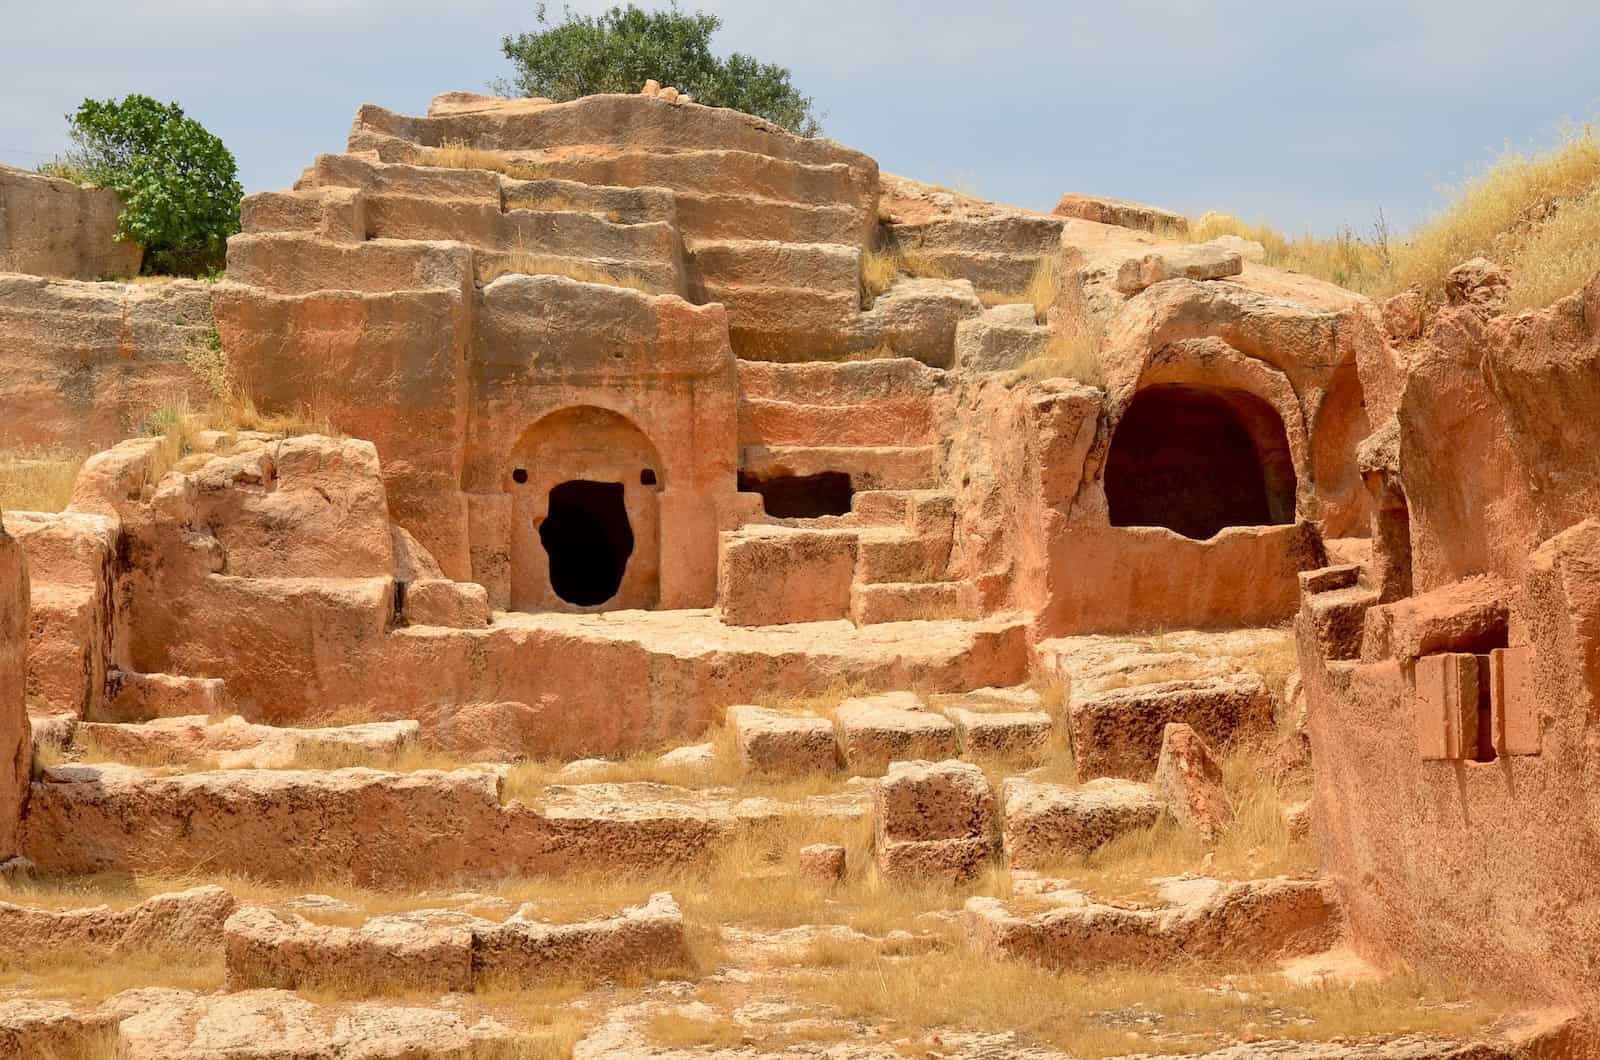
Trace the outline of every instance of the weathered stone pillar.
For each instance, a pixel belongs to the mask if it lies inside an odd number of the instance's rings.
[[[29,587],[25,561],[20,544],[0,526],[0,862],[18,852],[21,811],[30,776],[32,754],[31,731],[26,708],[25,693]]]

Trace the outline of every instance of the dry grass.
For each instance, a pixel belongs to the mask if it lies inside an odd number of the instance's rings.
[[[952,279],[957,278],[944,263],[925,254],[913,251],[906,251],[899,254],[900,269],[912,278],[935,279]]]
[[[1559,144],[1547,151],[1531,155],[1509,151],[1477,177],[1459,188],[1446,208],[1397,249],[1390,290],[1418,285],[1431,294],[1440,295],[1447,272],[1462,261],[1482,255],[1506,267],[1514,276],[1525,271],[1551,279],[1530,284],[1522,297],[1557,297],[1577,288],[1551,282],[1566,272],[1548,257],[1565,258],[1572,244],[1586,238],[1591,244],[1600,240],[1600,228],[1592,227],[1600,215],[1588,202],[1600,184],[1600,139],[1593,125],[1582,125],[1566,130]],[[1539,237],[1541,228],[1570,210],[1573,214],[1562,223],[1566,233],[1547,242]]]
[[[1105,335],[1097,322],[1089,319],[1076,319],[1057,323],[1045,350],[1024,363],[1015,375],[1015,380],[1030,380],[1037,381],[1054,378],[1068,378],[1091,386],[1102,387],[1106,384],[1102,355]]]
[[[1248,223],[1226,213],[1208,212],[1192,223],[1186,233],[1162,233],[1200,243],[1229,233],[1262,243],[1268,265],[1309,275],[1380,298],[1415,285],[1440,300],[1448,271],[1465,260],[1482,255],[1504,267],[1512,278],[1507,307],[1514,311],[1543,306],[1580,289],[1600,268],[1600,132],[1594,124],[1569,127],[1555,146],[1537,154],[1508,151],[1476,177],[1456,188],[1444,209],[1402,239],[1393,239],[1381,214],[1368,235],[1358,235],[1348,224],[1331,238],[1287,237],[1268,225]]]
[[[1139,1052],[1193,1052],[1262,1037],[1308,1040],[1345,1036],[1381,1037],[1412,1032],[1468,1037],[1512,1006],[1508,1000],[1469,995],[1457,984],[1430,982],[1405,974],[1358,985],[1293,986],[1271,974],[1229,975],[1188,968],[1165,973],[1115,968],[1080,974],[1056,973],[1025,962],[998,962],[963,948],[886,961],[874,945],[860,944],[854,959],[837,960],[824,967],[797,971],[788,986],[800,1000],[827,1007],[843,1017],[887,1025],[888,1035],[932,1035],[951,1028],[983,1032],[1014,1030],[1026,1041],[1040,1041],[1088,1059]]]
[[[1378,293],[1387,286],[1392,252],[1386,226],[1381,219],[1370,236],[1359,236],[1351,226],[1345,225],[1330,238],[1317,237],[1307,233],[1297,237],[1287,237],[1268,225],[1248,223],[1230,214],[1211,211],[1192,222],[1181,237],[1192,242],[1205,242],[1222,235],[1234,235],[1260,243],[1265,248],[1265,264],[1275,268],[1301,273],[1363,293]]]
[[[414,161],[418,165],[444,168],[485,170],[509,174],[514,165],[500,153],[474,147],[464,140],[450,140],[440,147],[432,149],[424,156]]]
[[[862,260],[861,300],[863,309],[870,308],[876,298],[890,288],[899,276],[901,269],[900,254],[890,249],[865,251]]]
[[[653,1015],[647,1026],[647,1033],[652,1042],[658,1045],[671,1048],[706,1046],[729,1048],[740,1046],[746,1038],[746,1032],[733,1019],[723,1016],[704,1016],[676,1011],[665,1011]]]
[[[1053,869],[1096,897],[1151,899],[1155,893],[1151,880],[1194,871],[1205,865],[1205,874],[1222,879],[1248,879],[1279,875],[1304,876],[1317,870],[1316,854],[1308,840],[1292,838],[1282,816],[1281,805],[1304,796],[1300,780],[1281,783],[1274,778],[1265,746],[1249,741],[1230,748],[1220,757],[1224,784],[1234,808],[1235,820],[1213,846],[1164,816],[1150,827],[1121,835],[1088,854],[1069,859]]]
[[[222,952],[176,951],[133,949],[33,949],[24,953],[0,955],[0,991],[24,991],[32,997],[72,999],[95,1002],[125,990],[155,986],[210,993],[223,985]]]
[[[565,277],[576,281],[641,291],[649,293],[652,288],[643,278],[626,270],[609,268],[590,262],[523,251],[515,251],[504,257],[493,259],[478,277],[480,283],[488,283],[504,275],[548,275]]]
[[[83,457],[66,452],[47,449],[13,449],[0,452],[0,511],[61,512],[68,504],[77,475],[83,463]]]
[[[160,443],[145,468],[146,495],[173,469],[192,470],[197,466],[186,459],[199,452],[200,432],[211,430],[232,434],[241,431],[255,431],[286,437],[300,435],[339,436],[330,415],[306,403],[285,412],[268,413],[261,410],[250,393],[239,387],[230,387],[225,393],[200,410],[192,409],[187,398],[181,396],[163,403],[151,412],[146,421],[146,433],[159,439]],[[232,450],[232,441],[225,438],[223,444],[213,452],[220,455]]]
[[[160,443],[152,454],[145,468],[145,487],[147,494],[152,491],[164,476],[177,465],[181,459],[194,451],[198,443],[200,433],[204,428],[201,416],[192,412],[186,398],[179,399],[163,404],[151,413],[147,421],[147,433],[159,439]]]
[[[1512,311],[1542,307],[1582,289],[1600,270],[1600,187],[1585,196],[1566,201],[1542,224],[1528,233],[1513,256],[1507,307]]]
[[[1010,304],[1031,304],[1036,322],[1043,322],[1049,310],[1055,303],[1057,291],[1054,258],[1044,257],[1039,262],[1025,287],[1017,291],[1005,291],[989,289],[978,289],[977,296],[984,305],[991,306]]]

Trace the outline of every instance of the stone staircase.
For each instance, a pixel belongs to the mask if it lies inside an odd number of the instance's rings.
[[[846,603],[845,613],[859,625],[917,619],[971,617],[974,601],[962,583],[946,578],[955,518],[954,496],[941,488],[941,420],[946,400],[941,373],[907,357],[868,361],[789,364],[740,361],[741,488],[763,493],[770,522],[758,530],[769,547],[789,529],[798,545],[825,533],[852,556],[849,592],[833,597]],[[775,494],[781,485],[823,484],[823,480],[848,478],[848,511],[843,507],[844,492],[831,493],[832,508],[817,507],[803,514]]]
[[[462,277],[449,270],[454,257],[419,269],[400,268],[398,259],[418,242],[455,241],[473,248],[473,278],[481,284],[506,271],[527,271],[528,260],[547,263],[547,270],[590,270],[632,280],[657,293],[685,293],[681,246],[671,197],[650,189],[596,187],[568,181],[512,181],[491,170],[381,163],[346,155],[321,155],[292,190],[251,196],[241,214],[243,237],[230,247],[230,279],[288,293],[345,288],[351,281],[343,263],[351,253],[396,258],[396,268],[379,270],[380,283],[398,290],[460,285]]]

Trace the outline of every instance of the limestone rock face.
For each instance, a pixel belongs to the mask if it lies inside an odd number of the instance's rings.
[[[372,918],[358,928],[316,925],[300,916],[248,905],[229,917],[224,927],[228,989],[342,987],[347,989],[392,984],[415,990],[445,992],[471,990],[474,926],[489,923],[466,915],[437,910]]]
[[[1204,742],[1191,726],[1181,723],[1169,723],[1164,729],[1154,784],[1168,808],[1181,826],[1196,833],[1209,842],[1215,840],[1233,820],[1233,808],[1223,785],[1222,771]]]
[[[157,895],[125,910],[115,910],[105,906],[52,910],[0,903],[0,949],[19,955],[37,949],[71,949],[98,948],[119,951],[129,949],[200,950],[218,947],[223,941],[223,926],[238,904],[222,887],[206,886],[179,892]]]
[[[29,581],[27,564],[20,545],[0,524],[0,862],[19,852],[19,821],[31,774],[32,737],[25,699],[29,619]]]
[[[143,253],[138,243],[116,240],[117,220],[122,207],[120,197],[110,190],[83,187],[66,180],[0,165],[0,271],[83,280],[97,280],[138,275]]]
[[[1487,259],[1480,257],[1471,259],[1458,265],[1448,273],[1445,282],[1445,296],[1451,306],[1469,306],[1492,315],[1501,312],[1509,285],[1509,278],[1503,269]]]
[[[1178,232],[1187,231],[1188,223],[1183,214],[1128,200],[1072,193],[1062,195],[1054,210],[1055,214],[1111,225],[1154,232],[1162,228]]]
[[[0,264],[0,350],[4,350],[4,376],[0,378],[0,445],[76,451],[110,446],[130,436],[143,434],[149,414],[165,403],[186,399],[193,408],[203,408],[211,395],[206,377],[196,366],[215,362],[219,354],[212,347],[211,284],[186,279],[139,284],[90,282],[11,274]],[[6,223],[0,216],[0,245],[4,244]]]

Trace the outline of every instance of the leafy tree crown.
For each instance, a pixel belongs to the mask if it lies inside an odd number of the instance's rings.
[[[118,192],[124,205],[118,220],[118,238],[138,242],[145,248],[144,271],[150,273],[200,274],[222,268],[228,236],[239,230],[239,209],[242,193],[235,160],[222,141],[172,103],[164,104],[145,95],[130,94],[121,101],[86,99],[69,119],[73,146],[66,162],[87,180]]]
[[[761,117],[804,137],[820,132],[820,120],[813,112],[813,100],[792,86],[789,69],[736,52],[721,60],[712,53],[709,41],[723,23],[715,14],[680,12],[675,2],[665,10],[645,11],[634,5],[614,7],[596,16],[582,16],[565,8],[561,22],[552,24],[542,3],[537,8],[538,31],[504,36],[501,50],[517,69],[514,77],[499,86],[508,93],[564,101],[595,93],[633,93],[649,78],[691,94],[699,103],[736,109]]]

